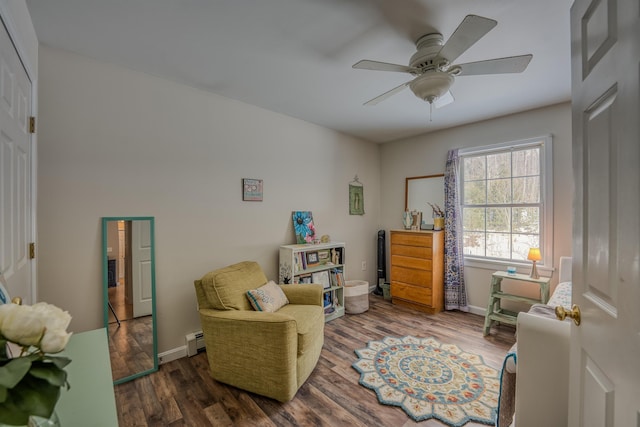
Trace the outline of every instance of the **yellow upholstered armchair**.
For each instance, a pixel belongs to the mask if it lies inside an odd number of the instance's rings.
[[[198,305],[208,360],[212,377],[218,381],[283,402],[292,399],[301,385],[305,382],[317,364],[324,341],[324,313],[322,303],[323,285],[279,285],[289,302],[274,312],[259,311],[254,309],[247,296],[247,291],[258,289],[267,283],[267,279],[257,262],[245,261],[210,272],[195,282]]]

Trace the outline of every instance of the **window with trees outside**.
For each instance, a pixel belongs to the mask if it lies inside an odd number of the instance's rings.
[[[541,265],[552,262],[552,229],[551,136],[535,139],[460,150],[460,194],[463,229],[463,250],[466,259],[489,262],[502,263],[526,262],[529,248],[535,247],[540,248],[543,258]]]

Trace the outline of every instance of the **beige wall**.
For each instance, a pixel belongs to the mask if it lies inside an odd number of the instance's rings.
[[[290,213],[295,210],[312,210],[318,232],[347,243],[347,277],[372,281],[375,277],[375,246],[379,219],[380,165],[378,146],[315,125],[158,78],[41,45],[40,53],[39,174],[38,236],[39,248],[39,299],[59,305],[73,314],[71,329],[77,332],[102,326],[101,216],[154,216],[156,220],[157,310],[160,353],[184,345],[184,334],[199,329],[193,281],[212,269],[246,259],[259,261],[269,278],[277,279],[278,245],[295,242]],[[364,185],[365,216],[348,215],[348,184],[356,174]],[[241,178],[264,179],[264,202],[243,202],[241,196]],[[366,272],[359,271],[363,259],[369,265]]]
[[[102,326],[101,216],[156,216],[157,299],[160,353],[181,346],[186,333],[199,328],[192,281],[211,269],[249,258],[260,262],[269,278],[277,278],[277,246],[293,242],[290,214],[293,210],[312,210],[319,232],[348,243],[348,278],[375,281],[375,248],[377,229],[401,228],[405,177],[443,173],[447,150],[552,134],[554,138],[554,265],[560,255],[570,255],[572,198],[570,104],[562,104],[377,146],[325,128],[134,71],[47,47],[40,47],[38,208],[39,298],[69,310],[74,317],[71,328],[77,332]],[[465,268],[470,305],[482,311],[486,306],[491,270]],[[348,184],[356,173],[365,185],[365,216],[348,216]],[[264,178],[264,202],[242,202],[240,178]],[[361,261],[367,261],[368,271],[360,271]]]
[[[382,163],[381,176],[381,223],[385,229],[402,228],[402,212],[404,208],[405,177],[437,174],[444,173],[447,151],[453,148],[467,148],[542,136],[549,134],[553,135],[554,227],[553,249],[554,253],[554,267],[558,266],[558,257],[571,254],[573,185],[571,153],[571,107],[569,102],[526,112],[512,115],[428,134],[382,145],[380,154]],[[466,267],[464,272],[468,290],[469,304],[482,310],[486,308],[492,270]],[[537,288],[525,286],[525,294],[533,294]],[[552,285],[557,284],[557,271],[553,274]]]

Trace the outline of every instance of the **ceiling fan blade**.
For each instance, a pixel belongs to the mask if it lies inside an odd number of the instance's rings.
[[[409,73],[416,72],[418,69],[411,67],[402,65],[370,60],[361,60],[352,66],[352,68],[359,69],[363,69],[379,71],[384,71],[405,72]]]
[[[411,81],[402,84],[376,97],[370,100],[363,104],[364,105],[368,106],[372,106],[377,104],[397,93],[401,91],[410,84]]]
[[[443,107],[453,102],[454,98],[451,92],[447,91],[446,93],[433,102],[434,107],[439,108]]]
[[[455,67],[460,67],[460,72],[455,76],[481,75],[490,74],[519,73],[525,70],[531,60],[533,55],[529,54],[527,55],[515,56],[481,61],[456,65]]]
[[[497,25],[497,21],[479,16],[475,15],[467,15],[441,49],[438,55],[446,59],[452,63],[463,53]]]

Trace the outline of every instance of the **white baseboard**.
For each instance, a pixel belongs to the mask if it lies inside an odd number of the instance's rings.
[[[486,313],[486,307],[481,307],[473,306],[469,305],[469,312],[473,314],[479,315],[484,317]]]
[[[159,365],[175,360],[185,357],[187,357],[187,349],[186,345],[184,345],[158,354]]]

